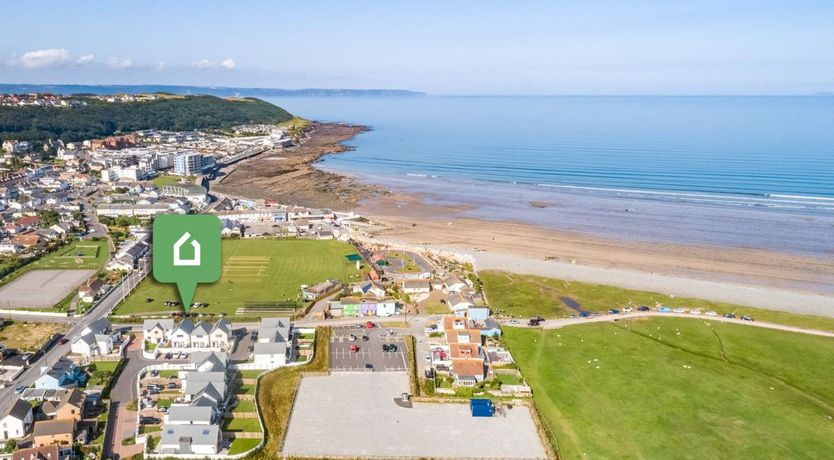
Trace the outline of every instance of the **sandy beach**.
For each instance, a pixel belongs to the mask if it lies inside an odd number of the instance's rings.
[[[378,185],[362,183],[355,178],[318,170],[313,165],[322,155],[346,150],[340,143],[353,137],[365,128],[355,126],[322,124],[306,143],[293,151],[267,154],[246,162],[221,180],[216,189],[226,193],[253,198],[275,198],[285,203],[356,210],[372,220],[367,232],[380,241],[449,250],[471,255],[480,269],[497,269],[641,289],[760,307],[831,316],[834,312],[834,261],[829,257],[818,258],[756,249],[619,240],[583,233],[553,230],[524,223],[470,218],[470,207],[436,204],[422,194],[383,190]]]

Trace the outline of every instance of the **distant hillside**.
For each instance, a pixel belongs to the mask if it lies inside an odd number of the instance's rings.
[[[291,119],[292,115],[284,109],[258,99],[250,98],[229,100],[211,96],[176,96],[161,98],[153,101],[108,103],[94,98],[82,97],[87,103],[86,107],[73,108],[49,107],[0,107],[0,140],[15,139],[39,142],[59,138],[69,142],[102,137],[121,132],[127,132],[146,129],[181,130],[223,128],[242,123],[278,123]]]
[[[139,94],[163,92],[182,95],[212,95],[222,97],[238,96],[259,97],[330,96],[422,96],[426,93],[405,90],[389,89],[318,89],[314,88],[293,90],[268,88],[210,87],[163,85],[47,85],[25,84],[0,84],[0,93],[42,93],[65,94],[92,94],[96,95],[111,94]]]

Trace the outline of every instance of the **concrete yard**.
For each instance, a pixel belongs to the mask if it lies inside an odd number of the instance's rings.
[[[371,371],[365,366],[370,365],[374,371],[407,371],[406,356],[406,345],[403,337],[398,335],[391,335],[387,330],[376,327],[369,329],[358,329],[353,326],[333,326],[332,331],[330,349],[330,371]],[[383,344],[397,345],[397,352],[382,351]],[[350,352],[351,345],[355,345],[360,349],[356,352]],[[368,341],[363,340],[363,336],[368,336]],[[349,340],[351,336],[355,337],[354,341]]]
[[[0,289],[0,308],[51,308],[57,304],[75,290],[96,272],[92,270],[58,270],[47,269],[43,270],[31,270]]]
[[[506,411],[506,415],[487,418],[471,417],[468,404],[441,404],[415,403],[412,409],[398,407],[393,400],[409,389],[408,374],[404,372],[355,373],[339,372],[326,376],[312,376],[303,378],[296,399],[282,453],[288,456],[321,456],[334,458],[347,456],[392,457],[452,457],[522,459],[547,458],[529,409],[518,405]]]

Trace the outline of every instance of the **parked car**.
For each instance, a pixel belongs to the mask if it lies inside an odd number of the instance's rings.
[[[670,308],[666,307],[659,307],[657,312],[666,313],[673,311]]]
[[[732,313],[727,313],[723,315],[724,318],[733,319],[737,318],[736,317],[736,315]]]
[[[167,385],[167,389],[171,390],[180,388],[179,387],[179,385],[173,382],[172,382]]]
[[[65,338],[61,338],[58,342],[59,345],[63,345],[69,342],[69,339]]]
[[[21,394],[27,388],[25,385],[21,384],[15,388],[15,394]]]
[[[748,315],[743,315],[741,318],[742,320],[747,321],[754,321],[752,317]]]
[[[689,313],[695,315],[700,315],[702,314],[701,310],[695,309],[691,310],[690,309]]]
[[[582,318],[587,318],[591,316],[591,313],[587,311],[581,311],[579,315]]]
[[[391,344],[389,347],[389,351],[392,352],[397,352],[398,350],[398,346],[395,344]]]
[[[633,311],[633,308],[631,307],[625,307],[622,309],[623,313],[629,313]]]
[[[375,326],[375,324],[373,322],[369,321],[365,323],[365,328],[370,329],[374,328]]]
[[[357,338],[356,337],[354,334],[351,334],[349,337],[349,341],[354,342],[355,342]]]
[[[366,363],[365,365],[365,369],[368,370],[373,371],[374,369],[373,365],[369,363]]]
[[[644,312],[650,311],[650,308],[647,306],[640,306],[637,311]]]
[[[369,336],[367,335],[363,335],[362,337],[362,341],[366,341],[365,342],[369,341]]]
[[[390,351],[390,345],[388,344],[382,344],[382,351],[384,352],[386,352]]]
[[[351,353],[355,353],[359,351],[359,347],[355,344],[350,346],[349,350]]]
[[[621,312],[617,309],[610,309],[608,312],[608,313],[614,315],[614,314],[618,314]]]
[[[675,313],[684,313],[687,311],[683,308],[677,307],[679,308],[674,308],[673,311]]]
[[[717,316],[717,313],[714,311],[708,311],[704,314],[707,316],[713,317]]]
[[[154,417],[144,416],[140,418],[140,423],[143,424],[156,424],[160,423],[160,420]]]
[[[150,371],[150,375],[153,377],[155,377],[159,376],[160,372],[158,371],[160,370],[154,369]]]

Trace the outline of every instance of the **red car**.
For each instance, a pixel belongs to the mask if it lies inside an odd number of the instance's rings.
[[[67,343],[68,343],[69,340],[67,338],[63,338],[58,341],[59,345],[63,345]]]
[[[359,347],[358,346],[354,344],[355,345],[351,345],[349,349],[351,353],[355,353],[359,351]]]
[[[375,327],[375,324],[373,322],[369,321],[365,323],[365,327],[368,329],[371,329]]]

